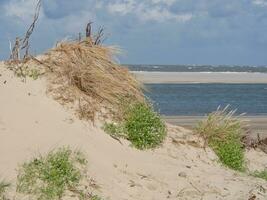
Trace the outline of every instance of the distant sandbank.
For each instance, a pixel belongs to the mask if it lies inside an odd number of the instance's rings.
[[[246,83],[250,84],[257,83],[267,83],[267,73],[258,73],[238,72],[132,72],[136,77],[139,80],[146,84],[151,83],[178,83],[176,84],[183,83]]]

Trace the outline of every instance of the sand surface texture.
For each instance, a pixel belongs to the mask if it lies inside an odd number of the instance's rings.
[[[89,173],[99,186],[98,192],[104,199],[117,200],[132,200],[197,199],[212,200],[216,199],[247,200],[254,195],[259,199],[267,199],[267,182],[232,171],[220,165],[214,153],[208,149],[201,148],[201,141],[188,130],[177,126],[169,125],[168,137],[162,147],[152,151],[140,151],[130,147],[127,141],[118,142],[103,132],[99,127],[87,122],[81,121],[55,101],[46,95],[46,83],[44,79],[34,81],[27,79],[25,83],[13,76],[13,73],[3,68],[3,64],[0,65],[0,176],[15,182],[17,165],[41,153],[45,153],[55,148],[66,145],[83,150],[89,162],[88,167]],[[254,150],[246,153],[248,165],[251,170],[262,169],[267,166],[267,158],[265,154]]]

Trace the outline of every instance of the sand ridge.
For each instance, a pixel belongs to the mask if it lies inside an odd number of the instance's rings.
[[[4,68],[3,64],[0,65],[0,176],[14,181],[16,176],[16,167],[21,163],[39,153],[45,153],[50,150],[62,146],[67,145],[84,151],[89,162],[88,167],[89,173],[99,186],[98,192],[104,199],[119,200],[150,200],[179,199],[183,200],[190,199],[204,199],[208,200],[219,199],[248,199],[254,194],[259,199],[267,199],[267,185],[265,181],[244,175],[225,168],[217,162],[217,158],[212,151],[201,147],[201,141],[188,130],[178,126],[168,125],[168,136],[163,146],[155,150],[141,151],[132,148],[127,141],[123,140],[121,144],[103,132],[100,125],[92,125],[91,123],[79,120],[71,111],[64,108],[46,94],[46,80],[42,78],[35,81],[28,79],[24,82],[14,76],[12,72]],[[265,154],[253,150],[247,153],[247,161],[252,170],[261,169],[267,166],[267,158]]]
[[[132,72],[136,77],[139,80],[143,82],[148,84],[159,83],[167,83],[171,84],[173,83],[177,84],[194,83],[237,83],[235,84],[242,83],[253,84],[257,83],[261,84],[262,83],[267,83],[267,73],[259,73],[237,72]]]

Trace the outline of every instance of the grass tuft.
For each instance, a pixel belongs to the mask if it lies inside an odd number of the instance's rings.
[[[255,177],[263,179],[267,181],[267,169],[260,171],[255,171],[254,173],[250,174]]]
[[[136,148],[141,149],[147,149],[154,148],[158,146],[162,143],[165,138],[166,134],[166,127],[164,123],[156,112],[154,112],[151,106],[144,103],[137,103],[129,106],[126,110],[124,115],[124,119],[122,123],[117,125],[113,123],[104,125],[104,131],[112,135],[112,136],[116,136],[123,137],[129,140]]]
[[[109,118],[110,116],[113,118],[121,118],[120,114],[121,99],[130,102],[135,101],[140,102],[144,102],[144,96],[142,92],[142,86],[126,68],[122,67],[115,62],[114,55],[119,51],[117,48],[98,45],[94,45],[91,40],[88,38],[80,42],[76,41],[69,41],[58,43],[54,49],[49,50],[42,61],[45,66],[50,66],[52,72],[48,73],[50,82],[50,88],[49,90],[56,100],[63,104],[72,103],[75,107],[77,113],[81,119],[89,120],[93,120],[97,117]]]
[[[102,198],[96,195],[92,196],[90,200],[102,200]]]
[[[37,198],[35,199],[44,200],[48,199],[52,200],[57,199],[61,199],[67,190],[71,191],[78,187],[83,175],[82,168],[87,162],[80,152],[74,152],[67,148],[60,148],[59,150],[50,152],[47,156],[43,157],[41,156],[23,164],[18,170],[17,185],[17,192],[29,195],[33,195]]]
[[[226,109],[221,110],[219,109],[215,112],[209,114],[207,119],[199,123],[195,131],[200,134],[204,139],[207,144],[213,149],[219,158],[222,163],[232,169],[239,171],[245,171],[244,162],[244,151],[241,139],[244,131],[243,127],[243,123],[238,117],[234,117],[235,111],[228,111],[228,107],[224,108]]]
[[[10,183],[5,181],[6,180],[1,180],[0,183],[0,200],[5,200],[6,199],[5,194],[8,189],[11,185]]]

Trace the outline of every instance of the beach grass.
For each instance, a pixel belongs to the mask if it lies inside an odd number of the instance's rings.
[[[207,120],[202,121],[198,124],[196,128],[196,132],[201,135],[204,139],[206,144],[208,144],[215,152],[219,158],[222,163],[232,169],[239,171],[245,171],[245,166],[244,151],[241,139],[244,131],[242,121],[238,117],[234,117],[235,111],[229,111],[227,106],[226,108],[221,110],[219,109],[213,113],[209,114]]]
[[[49,152],[47,156],[40,156],[35,158],[28,162],[26,162],[20,167],[18,171],[17,182],[17,192],[24,194],[33,196],[37,199],[42,200],[50,199],[55,200],[61,199],[64,195],[66,191],[79,191],[77,195],[78,195],[79,199],[84,199],[84,193],[76,188],[78,188],[84,174],[83,169],[87,162],[82,153],[77,151],[73,151],[66,147],[57,150]]]
[[[46,66],[50,66],[47,74],[51,83],[50,92],[55,95],[56,99],[62,104],[71,103],[78,105],[75,110],[81,119],[93,121],[99,116],[106,118],[121,118],[121,114],[120,110],[121,104],[121,100],[129,102],[144,102],[144,96],[142,90],[142,86],[128,70],[115,62],[114,55],[120,50],[115,47],[109,47],[101,45],[94,45],[89,37],[80,42],[76,41],[67,41],[58,43],[54,49],[49,50],[42,62]]]
[[[157,113],[153,111],[152,106],[144,103],[137,103],[135,104],[129,105],[126,109],[124,113],[124,120],[120,123],[114,124],[116,123],[106,123],[104,126],[104,131],[114,136],[123,137],[129,140],[132,144],[132,145],[138,149],[149,149],[154,148],[158,146],[162,143],[165,138],[166,134],[166,128],[165,124]]]

